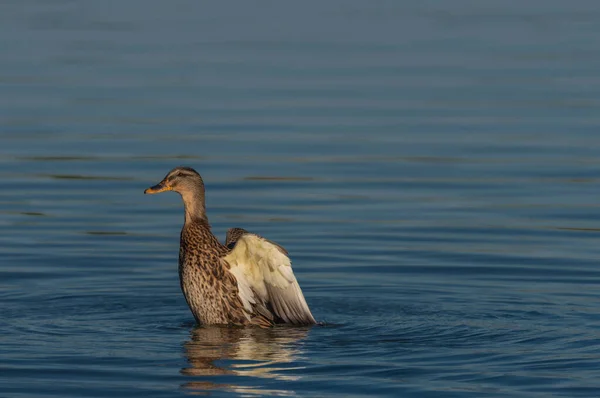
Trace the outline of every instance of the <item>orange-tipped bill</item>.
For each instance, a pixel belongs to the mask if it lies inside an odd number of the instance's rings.
[[[168,186],[163,182],[160,183],[147,189],[144,191],[144,194],[154,194],[172,190],[173,189],[169,186]]]

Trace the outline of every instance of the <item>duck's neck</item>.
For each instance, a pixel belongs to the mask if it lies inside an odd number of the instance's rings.
[[[189,223],[193,221],[201,221],[208,224],[205,207],[205,200],[203,187],[196,188],[198,189],[181,192],[181,195],[184,203],[185,213],[185,224]]]

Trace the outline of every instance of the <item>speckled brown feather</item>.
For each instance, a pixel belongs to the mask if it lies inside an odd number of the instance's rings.
[[[200,220],[185,224],[181,233],[179,263],[179,272],[181,287],[187,302],[197,321],[202,324],[218,324],[245,325],[250,323],[246,315],[242,302],[239,297],[237,284],[234,277],[228,270],[228,264],[220,259],[228,252],[228,248],[220,244],[211,231],[208,223]]]
[[[231,228],[227,231],[225,244],[229,249],[233,249],[233,248],[240,237],[249,232],[242,228]]]

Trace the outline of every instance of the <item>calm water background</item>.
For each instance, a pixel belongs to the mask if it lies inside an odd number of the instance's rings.
[[[167,397],[190,394],[311,396],[528,397],[600,395],[600,101],[600,6],[597,1],[407,2],[394,1],[210,2],[15,0],[0,4],[0,346],[0,397]],[[315,316],[327,326],[262,330],[196,328],[179,289],[176,266],[183,211],[178,195],[145,196],[141,193],[176,165],[190,165],[202,172],[207,185],[209,217],[218,236],[234,225],[250,229],[284,245],[292,255],[295,271]]]

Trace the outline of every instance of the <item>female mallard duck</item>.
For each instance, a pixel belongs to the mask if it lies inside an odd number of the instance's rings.
[[[183,200],[185,209],[185,221],[181,232],[179,256],[179,270],[180,284],[187,302],[197,322],[203,324],[250,325],[268,327],[278,323],[304,325],[316,323],[311,313],[292,270],[287,251],[277,244],[240,228],[232,228],[227,232],[226,245],[222,245],[212,233],[205,211],[205,190],[202,178],[193,168],[177,167],[169,172],[160,183],[145,190],[146,195],[169,191],[179,192]]]

